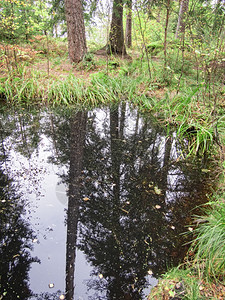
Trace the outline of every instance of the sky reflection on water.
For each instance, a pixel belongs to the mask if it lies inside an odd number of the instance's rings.
[[[205,195],[209,189],[209,175],[202,172],[205,167],[200,163],[183,163],[180,146],[174,138],[168,138],[161,127],[154,124],[151,118],[146,118],[135,109],[130,108],[125,102],[118,106],[85,112],[65,111],[4,112],[1,116],[1,162],[0,167],[1,189],[0,208],[1,220],[0,259],[1,281],[0,289],[4,299],[15,299],[16,295],[23,299],[59,299],[59,295],[65,295],[66,299],[145,299],[156,279],[168,266],[178,264],[185,254],[187,237],[180,235],[190,223],[194,208],[207,200]]]

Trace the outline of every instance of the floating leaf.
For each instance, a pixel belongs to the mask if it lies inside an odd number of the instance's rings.
[[[161,193],[161,189],[160,189],[156,186],[155,185],[154,190],[157,195],[160,195]]]
[[[153,271],[152,270],[148,270],[148,274],[151,275],[153,275]]]
[[[91,200],[87,197],[84,197],[83,200],[84,201],[88,201]]]

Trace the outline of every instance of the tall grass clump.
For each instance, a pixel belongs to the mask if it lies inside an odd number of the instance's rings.
[[[194,231],[194,233],[196,236],[194,243],[194,251],[196,252],[194,262],[194,266],[198,269],[200,276],[203,276],[209,279],[224,280],[225,270],[225,194],[223,194],[216,202],[210,203],[210,208],[207,208],[204,216],[198,217],[196,220],[199,224]]]
[[[4,95],[8,102],[15,103],[15,102],[20,103],[31,103],[31,101],[35,101],[35,99],[42,100],[44,96],[44,91],[43,87],[40,83],[36,76],[32,76],[28,78],[13,77],[15,78],[8,78],[4,84]]]
[[[67,79],[54,81],[49,84],[47,98],[49,102],[50,103],[54,105],[61,105],[59,104],[71,105],[77,103],[77,104],[81,103],[84,98],[86,88],[85,87],[83,81],[76,79],[74,75],[72,74],[65,78]]]

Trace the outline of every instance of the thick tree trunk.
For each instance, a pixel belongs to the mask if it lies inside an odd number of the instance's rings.
[[[126,27],[125,38],[126,46],[129,48],[131,48],[132,44],[132,0],[129,0],[127,6],[128,12],[127,10],[126,23]]]
[[[108,50],[110,54],[126,55],[126,50],[124,41],[123,24],[123,0],[114,0],[113,3],[113,8],[111,26],[109,36],[109,48]]]
[[[81,0],[65,0],[65,9],[67,25],[68,42],[69,56],[70,60],[73,62],[80,62],[87,51],[84,21],[82,4]]]
[[[179,38],[180,37],[185,33],[186,17],[188,10],[189,4],[189,0],[181,0],[180,3],[180,7],[177,26],[175,37],[175,38]]]

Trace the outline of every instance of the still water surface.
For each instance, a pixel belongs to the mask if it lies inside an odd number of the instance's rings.
[[[185,256],[187,237],[180,234],[186,231],[195,207],[207,201],[206,194],[209,189],[209,175],[202,164],[184,163],[180,147],[175,138],[167,138],[165,132],[150,120],[124,103],[118,106],[84,112],[68,111],[5,111],[1,113],[0,128],[0,225],[0,294],[3,299],[64,299],[107,299],[145,299],[160,275],[169,266],[176,265]]]

